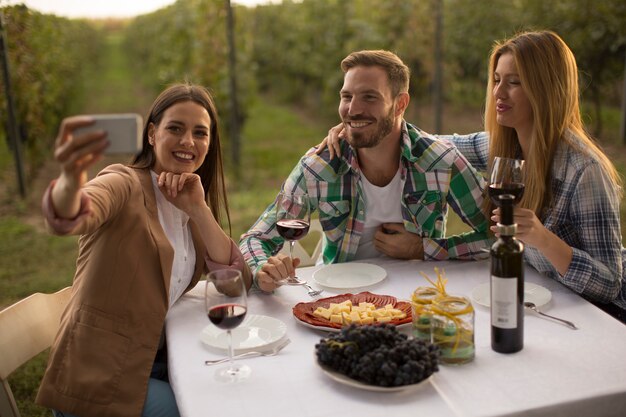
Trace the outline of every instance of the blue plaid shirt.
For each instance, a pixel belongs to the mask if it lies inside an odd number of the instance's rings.
[[[611,183],[597,161],[591,156],[581,153],[568,144],[561,142],[555,155],[552,167],[552,202],[541,219],[544,226],[573,248],[573,258],[566,274],[562,276],[541,252],[530,246],[526,245],[525,260],[540,272],[557,280],[576,292],[592,300],[605,303],[611,302],[626,310],[626,251],[621,244],[619,193]],[[486,171],[488,155],[488,135],[483,132],[467,135],[453,135],[441,137],[451,140],[476,169]]]
[[[405,122],[402,128],[401,153],[401,177],[404,192],[400,196],[404,228],[423,237],[424,258],[437,260],[450,259],[474,259],[484,257],[481,248],[488,247],[492,240],[488,235],[488,221],[481,209],[483,199],[484,181],[450,142],[438,139]],[[365,222],[365,201],[360,179],[361,175],[356,154],[346,141],[342,141],[342,151],[340,156],[330,160],[328,150],[317,156],[314,147],[300,160],[283,185],[284,190],[301,193],[308,192],[312,211],[319,210],[320,222],[324,231],[323,258],[324,263],[348,262],[354,259]],[[246,260],[254,273],[266,262],[268,257],[278,252],[285,242],[276,231],[275,201],[265,211],[249,231],[243,235],[240,241],[240,248]],[[471,232],[453,236],[446,236],[446,218],[449,205],[472,228]]]

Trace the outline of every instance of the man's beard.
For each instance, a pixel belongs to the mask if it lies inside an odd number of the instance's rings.
[[[351,146],[357,149],[362,148],[372,148],[380,144],[385,137],[390,134],[393,128],[395,108],[395,104],[394,104],[387,115],[379,121],[379,128],[372,134],[366,137],[366,133],[356,132],[346,129],[351,133],[347,139]],[[345,125],[348,122],[344,122]]]

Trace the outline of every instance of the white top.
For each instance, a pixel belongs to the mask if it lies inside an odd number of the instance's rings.
[[[170,382],[182,417],[205,417],[209,415],[227,415],[231,417],[291,417],[295,415],[311,417],[334,416],[384,417],[449,416],[467,417],[526,416],[601,417],[622,416],[626,407],[626,365],[624,361],[624,347],[626,343],[626,326],[608,315],[558,282],[542,276],[527,265],[525,273],[526,281],[538,284],[551,291],[553,299],[540,310],[573,322],[580,328],[576,331],[526,310],[524,322],[524,349],[516,354],[498,354],[490,348],[490,310],[474,302],[476,358],[466,365],[441,367],[430,383],[408,392],[392,393],[369,392],[339,384],[324,374],[316,364],[315,345],[328,332],[315,330],[297,323],[291,309],[296,303],[313,301],[304,287],[282,285],[271,295],[253,293],[248,298],[248,313],[277,318],[285,323],[291,343],[276,356],[249,358],[241,361],[251,367],[252,373],[248,380],[237,384],[220,384],[214,380],[214,373],[220,366],[205,366],[203,361],[226,356],[210,351],[201,340],[202,329],[210,324],[205,312],[202,281],[174,305],[166,323]],[[446,261],[439,262],[378,258],[370,261],[387,270],[387,278],[374,286],[352,291],[368,290],[377,294],[386,294],[407,300],[416,287],[428,285],[420,271],[435,279],[434,267],[445,269],[449,294],[470,296],[473,288],[490,280],[489,261],[466,262]],[[311,273],[324,266],[298,268],[298,276],[318,288]],[[326,289],[323,296],[332,296],[347,291]],[[207,392],[219,401],[207,401]]]
[[[379,257],[384,255],[376,249],[374,245],[374,235],[382,223],[402,223],[403,221],[401,210],[401,198],[403,187],[401,176],[401,170],[399,166],[397,171],[391,182],[382,187],[374,185],[368,181],[364,174],[361,175],[361,183],[365,201],[365,220],[363,233],[360,238],[358,248],[355,256],[355,260]]]
[[[196,258],[195,248],[189,226],[189,216],[169,202],[162,193],[158,186],[157,181],[158,177],[156,173],[151,170],[152,182],[156,198],[159,221],[174,251],[174,256],[170,281],[169,296],[169,307],[181,296],[190,283],[192,278],[195,266]]]

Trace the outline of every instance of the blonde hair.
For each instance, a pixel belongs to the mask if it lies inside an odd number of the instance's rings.
[[[492,50],[489,63],[489,79],[487,87],[485,115],[485,128],[490,137],[489,163],[490,167],[496,156],[517,157],[519,147],[516,131],[512,128],[499,125],[496,120],[496,101],[493,94],[495,70],[499,59],[503,54],[512,53],[519,74],[521,85],[531,105],[533,116],[532,136],[525,164],[525,192],[519,206],[533,210],[541,218],[543,210],[549,206],[552,198],[551,187],[551,165],[559,142],[563,141],[577,150],[596,159],[616,187],[621,187],[621,180],[614,166],[586,131],[581,119],[579,102],[578,70],[574,55],[562,39],[553,31],[534,31],[519,34],[507,40],[495,44]]]

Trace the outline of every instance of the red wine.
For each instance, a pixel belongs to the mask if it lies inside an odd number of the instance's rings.
[[[277,221],[277,231],[284,239],[293,241],[298,240],[304,237],[308,233],[310,225],[307,221],[296,219],[285,219]]]
[[[514,196],[509,194],[499,196],[499,204],[501,208],[501,220],[498,224],[500,236],[491,248],[491,301],[490,305],[491,319],[491,345],[493,350],[500,353],[511,353],[519,351],[523,348],[524,290],[524,267],[523,262],[524,244],[515,238],[516,228],[513,215]]]
[[[240,325],[245,317],[247,310],[245,306],[234,304],[222,304],[210,308],[208,315],[211,322],[218,327],[225,330],[232,329]]]
[[[500,206],[499,196],[505,194],[512,194],[515,198],[515,204],[519,202],[523,196],[525,188],[525,185],[522,183],[508,183],[506,184],[498,183],[493,184],[489,185],[488,192],[492,202],[495,206]]]

